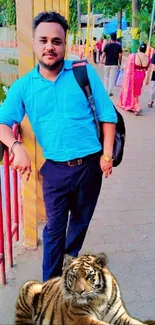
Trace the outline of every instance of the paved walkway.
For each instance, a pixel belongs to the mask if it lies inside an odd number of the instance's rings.
[[[122,164],[113,170],[113,175],[108,179],[103,181],[103,185],[100,197],[94,217],[89,228],[82,252],[89,251],[98,252],[105,251],[109,258],[109,268],[119,281],[124,301],[127,308],[131,315],[142,319],[155,319],[155,109],[147,109],[148,89],[145,87],[141,100],[143,111],[143,116],[136,117],[131,113],[123,112],[127,130],[127,137],[124,158]],[[0,289],[0,324],[10,325],[13,324],[13,313],[15,301],[19,287],[23,282],[29,279],[41,279],[41,267],[42,247],[40,245],[37,251],[27,251],[19,245],[16,249],[16,267],[9,272],[8,277],[8,283],[4,288]],[[112,98],[115,103],[120,89],[116,89],[116,95]]]

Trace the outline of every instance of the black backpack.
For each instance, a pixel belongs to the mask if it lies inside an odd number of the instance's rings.
[[[92,109],[97,129],[98,135],[99,138],[102,145],[103,145],[103,133],[101,129],[101,127],[102,123],[98,121],[98,120],[96,112],[94,100],[92,96],[92,92],[87,72],[87,68],[86,67],[87,63],[86,59],[81,61],[73,61],[72,68],[73,66],[73,72],[76,79],[79,85],[80,86],[89,102],[90,106]],[[125,129],[125,124],[122,116],[117,110],[114,105],[114,107],[117,115],[118,122],[117,120],[116,128],[114,144],[113,151],[113,165],[114,167],[118,166],[121,162],[123,157],[125,141],[126,130]]]

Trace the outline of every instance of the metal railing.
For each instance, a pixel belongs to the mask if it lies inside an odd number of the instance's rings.
[[[21,224],[23,219],[22,216],[22,204],[20,183],[20,179],[17,171],[12,167],[10,167],[11,162],[9,158],[9,153],[8,148],[5,147],[4,150],[3,162],[4,168],[3,175],[1,170],[0,185],[0,284],[5,285],[6,283],[6,260],[8,269],[9,268],[13,267],[13,239],[18,242],[19,238],[19,214],[20,218]],[[15,125],[13,129],[16,139],[21,140],[21,134],[19,125]],[[6,220],[5,227],[4,226],[4,220]]]
[[[9,40],[0,40],[0,47],[3,48],[17,48],[18,46],[18,45],[17,41]]]

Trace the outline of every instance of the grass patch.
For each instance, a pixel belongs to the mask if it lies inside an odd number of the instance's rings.
[[[19,66],[18,65],[18,60],[13,58],[10,58],[6,61],[10,64]]]

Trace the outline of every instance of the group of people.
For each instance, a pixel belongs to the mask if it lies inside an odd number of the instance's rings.
[[[99,40],[98,41],[96,37],[93,37],[92,47],[93,53],[93,61],[95,64],[100,62],[100,58],[102,54],[104,49],[108,42],[106,35],[105,35]]]
[[[151,78],[150,97],[148,107],[152,108],[154,103],[155,97],[155,52],[150,60],[146,53],[147,47],[146,43],[141,43],[137,53],[129,55],[122,69],[124,77],[123,78],[123,83],[119,98],[117,105],[121,108],[127,111],[133,111],[136,115],[140,115],[141,111],[139,100],[144,82],[146,79],[146,85],[148,85]],[[107,91],[109,96],[113,96],[113,89],[115,84],[117,71],[121,69],[122,57],[122,46],[118,42],[116,37],[116,33],[111,33],[111,41],[104,48],[102,53],[100,57],[100,65],[104,64],[104,86]]]

